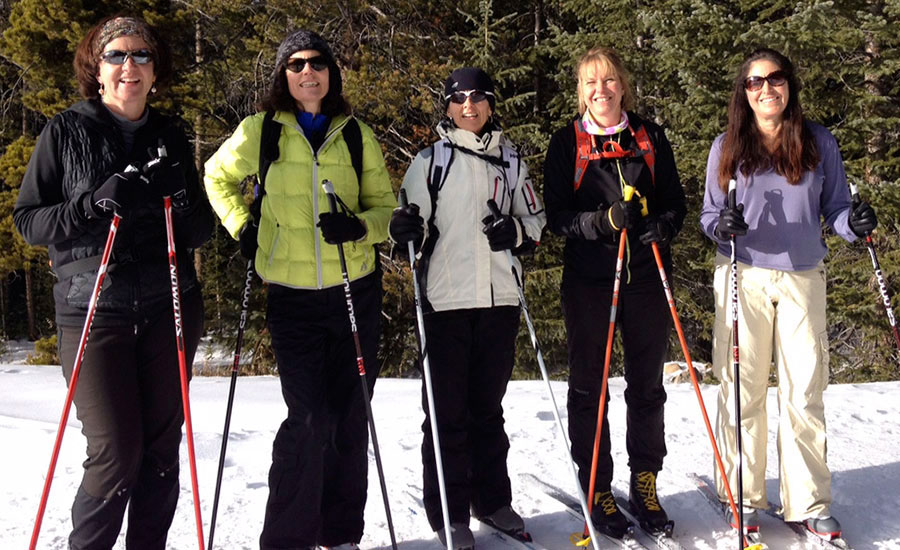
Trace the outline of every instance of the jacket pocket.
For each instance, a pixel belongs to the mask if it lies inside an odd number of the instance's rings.
[[[275,230],[272,242],[270,248],[267,262],[267,266],[271,266],[280,238],[280,230],[281,232],[280,224],[276,224]]]

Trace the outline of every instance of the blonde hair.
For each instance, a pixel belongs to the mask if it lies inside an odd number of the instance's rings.
[[[582,96],[582,75],[584,71],[594,68],[598,74],[604,75],[613,74],[620,82],[623,90],[622,105],[623,110],[632,110],[635,102],[634,93],[632,89],[630,76],[617,52],[610,47],[593,47],[582,55],[575,67],[575,76],[578,82],[577,91],[580,116],[585,114],[587,107]]]

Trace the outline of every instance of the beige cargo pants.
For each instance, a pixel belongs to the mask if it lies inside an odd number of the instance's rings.
[[[763,509],[768,505],[765,484],[768,434],[766,400],[770,367],[774,363],[778,379],[777,397],[778,413],[777,448],[779,459],[780,495],[786,521],[800,521],[807,518],[828,516],[831,502],[831,475],[826,463],[826,437],[823,394],[828,382],[828,343],[826,329],[826,289],[824,264],[808,271],[792,272],[754,267],[738,262],[740,380],[743,460],[743,504]],[[730,258],[717,253],[714,285],[716,304],[713,350],[713,366],[721,384],[718,401],[717,440],[733,494],[737,497],[734,375],[732,357],[731,268]],[[715,467],[716,490],[723,501],[727,499],[723,481]]]

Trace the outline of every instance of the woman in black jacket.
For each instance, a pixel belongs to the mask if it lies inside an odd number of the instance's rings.
[[[100,259],[114,212],[122,216],[103,289],[100,294],[74,400],[88,445],[83,478],[72,508],[73,528],[69,540],[71,550],[113,548],[128,504],[129,515],[126,543],[129,549],[163,550],[178,498],[179,449],[183,416],[162,196],[171,196],[181,292],[182,323],[188,366],[191,362],[202,332],[203,312],[201,292],[192,261],[192,251],[210,238],[214,220],[194,168],[191,146],[177,121],[147,106],[147,98],[167,83],[173,73],[168,48],[153,28],[140,19],[119,16],[105,19],[87,33],[77,49],[74,64],[81,94],[86,98],[53,118],[45,127],[30,160],[14,211],[15,226],[29,244],[48,246],[53,269],[59,280],[54,287],[60,358],[64,375],[69,382]],[[163,145],[168,156],[149,165]]]
[[[650,242],[658,243],[666,271],[671,273],[670,243],[681,227],[686,213],[685,200],[670,145],[661,128],[629,111],[634,101],[628,74],[615,51],[596,47],[583,55],[576,66],[580,115],[552,136],[545,162],[544,202],[551,231],[566,238],[562,287],[562,300],[567,332],[570,375],[568,396],[569,430],[583,488],[588,494],[599,401],[619,241],[623,229],[628,230],[616,322],[623,340],[627,414],[626,444],[631,472],[630,500],[636,516],[650,529],[663,529],[668,519],[656,496],[656,476],[662,468],[665,449],[663,411],[666,395],[661,381],[671,321]],[[613,476],[609,427],[605,407],[593,502],[592,520],[600,530],[621,538],[629,525],[610,492]],[[633,200],[625,200],[627,185],[637,190]]]

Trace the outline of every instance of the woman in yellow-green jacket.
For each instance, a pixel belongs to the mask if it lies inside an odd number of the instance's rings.
[[[268,123],[263,112],[247,117],[205,165],[205,185],[210,201],[229,233],[240,240],[242,254],[255,261],[256,272],[268,283],[267,320],[288,413],[275,438],[269,480],[269,495],[260,542],[260,549],[355,546],[362,538],[367,482],[367,435],[366,415],[336,244],[343,243],[370,394],[377,374],[376,350],[381,328],[381,276],[374,244],[387,239],[387,225],[396,204],[380,147],[369,127],[354,119],[341,93],[341,74],[329,45],[319,36],[305,29],[288,34],[278,49],[270,88],[261,109],[275,114]],[[264,157],[273,160],[265,173],[257,220],[245,204],[238,185],[248,176],[260,172],[261,144],[270,142],[265,128],[276,128],[278,152]],[[321,181],[330,180],[346,209],[331,214]]]

